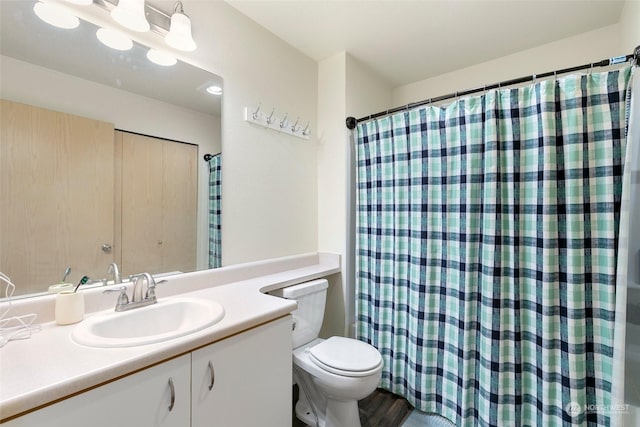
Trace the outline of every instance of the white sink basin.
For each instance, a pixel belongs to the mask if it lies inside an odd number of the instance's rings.
[[[111,311],[86,318],[73,329],[72,336],[73,340],[78,343],[89,346],[110,348],[115,347],[129,347],[160,342],[186,335],[213,325],[221,320],[225,316],[224,308],[216,302],[190,298],[172,297],[159,300],[156,304],[121,312]]]

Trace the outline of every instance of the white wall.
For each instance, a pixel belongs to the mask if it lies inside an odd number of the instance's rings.
[[[640,0],[627,0],[621,14],[621,18],[619,23],[621,28],[621,50],[626,54],[632,53],[635,48],[640,45]]]
[[[318,249],[317,232],[317,138],[317,64],[222,1],[184,0],[183,4],[186,13],[192,18],[194,37],[199,48],[188,56],[189,62],[223,77],[224,83],[222,133],[223,137],[222,253],[224,265],[248,261],[314,251]],[[308,141],[247,124],[243,119],[243,107],[257,105],[260,101],[264,110],[276,109],[276,115],[281,116],[286,112],[293,118],[300,116],[304,124],[309,119],[312,133]]]
[[[323,336],[338,334],[354,334],[349,329],[354,320],[354,286],[352,264],[354,248],[350,247],[347,238],[349,218],[348,200],[351,183],[349,172],[352,159],[350,154],[349,133],[345,125],[346,116],[359,117],[366,114],[370,108],[384,108],[391,100],[391,89],[389,85],[373,74],[348,53],[342,52],[318,63],[318,127],[319,131],[318,152],[318,250],[342,255],[342,275],[332,276],[327,303],[327,314],[322,332]]]
[[[400,106],[430,98],[467,89],[481,87],[485,85],[538,73],[542,73],[597,61],[611,57],[630,53],[620,48],[621,33],[619,23],[585,33],[476,65],[406,85],[395,88],[393,96],[393,106]],[[441,57],[433,60],[443,60]]]

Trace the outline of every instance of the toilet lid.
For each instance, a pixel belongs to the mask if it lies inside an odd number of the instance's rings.
[[[374,347],[368,344],[354,339],[334,336],[308,349],[312,360],[322,367],[326,368],[330,371],[357,372],[371,371],[382,365],[382,358],[378,350]]]

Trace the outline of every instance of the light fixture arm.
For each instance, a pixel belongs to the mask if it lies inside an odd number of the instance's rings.
[[[174,6],[173,13],[180,13],[185,14],[184,11],[183,5],[181,1],[177,1]]]
[[[169,31],[170,27],[171,15],[146,2],[145,3],[145,13],[152,31],[164,37]],[[94,4],[109,12],[117,6],[118,0],[94,0]]]

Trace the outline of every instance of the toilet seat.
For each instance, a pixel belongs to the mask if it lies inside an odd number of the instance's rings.
[[[383,362],[380,354],[376,348],[366,343],[354,339],[335,336],[325,340],[318,344],[308,349],[309,359],[319,367],[329,372],[339,375],[351,377],[362,377],[374,374],[379,370]]]

